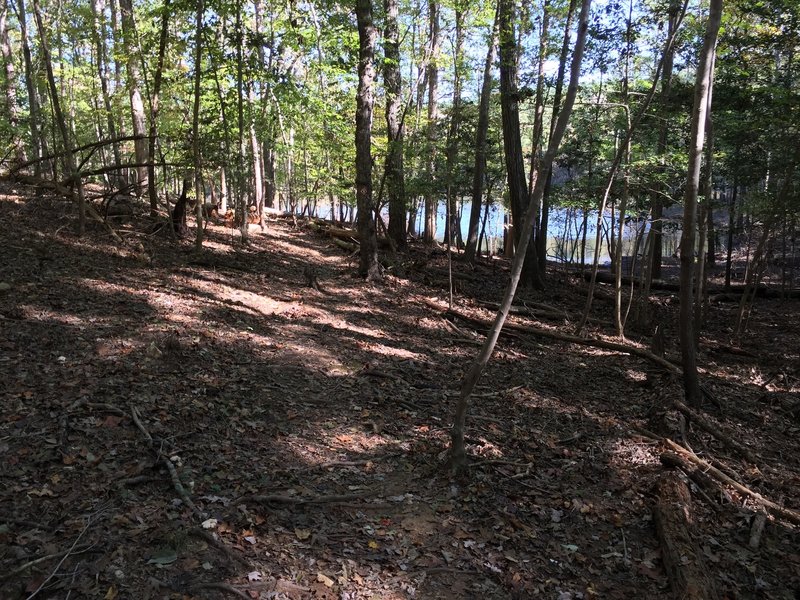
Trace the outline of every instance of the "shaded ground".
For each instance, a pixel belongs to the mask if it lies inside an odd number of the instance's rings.
[[[142,217],[113,224],[126,241],[119,246],[96,224],[84,239],[75,238],[73,206],[24,186],[0,185],[0,285],[0,343],[0,597],[5,598],[464,598],[669,598],[670,593],[651,519],[653,484],[663,470],[658,459],[662,448],[634,432],[668,396],[681,394],[681,385],[638,358],[524,335],[502,340],[478,391],[469,419],[470,477],[451,481],[446,468],[447,432],[458,383],[483,338],[466,324],[444,321],[445,296],[444,255],[417,250],[388,268],[386,282],[374,287],[352,277],[355,262],[328,240],[279,218],[263,233],[253,226],[251,246],[242,248],[228,230],[212,226],[203,256],[158,234],[150,235]],[[757,303],[741,355],[727,351],[736,306],[714,305],[701,356],[705,384],[724,408],[707,407],[715,419],[759,456],[761,469],[732,455],[703,431],[690,431],[694,451],[717,460],[738,479],[791,508],[800,505],[800,459],[797,455],[800,328],[796,302]],[[727,598],[796,598],[800,592],[800,534],[784,524],[769,521],[758,551],[747,547],[754,504],[730,491],[694,502],[697,540]],[[498,301],[508,274],[505,261],[484,262],[470,278],[458,280],[457,304],[475,317],[492,318],[477,301]],[[569,318],[534,324],[570,332],[586,295],[579,278],[555,272],[547,292],[522,297],[564,311]],[[668,356],[676,357],[675,301],[663,294],[656,303],[659,319],[667,328]],[[601,289],[591,335],[603,335],[611,304]],[[322,291],[305,286],[309,267],[314,269]],[[633,330],[631,343],[650,341]]]

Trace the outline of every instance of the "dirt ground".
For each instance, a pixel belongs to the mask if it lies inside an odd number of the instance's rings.
[[[230,230],[212,224],[203,255],[151,229],[139,206],[132,217],[110,220],[124,242],[116,244],[104,226],[92,223],[83,239],[75,236],[75,207],[43,190],[2,182],[0,196],[0,598],[315,598],[342,599],[671,598],[652,517],[662,445],[638,433],[669,398],[682,396],[681,384],[653,363],[625,354],[518,333],[502,338],[473,400],[468,421],[469,476],[452,479],[446,466],[448,432],[459,382],[484,337],[467,322],[446,318],[446,254],[416,246],[409,255],[391,257],[383,284],[369,285],[355,277],[355,258],[298,220],[271,218],[264,233],[254,225],[246,248]],[[707,416],[756,455],[751,464],[691,424],[687,440],[694,451],[774,502],[800,509],[800,325],[797,301],[758,300],[740,345],[731,344],[737,304],[712,304],[699,355],[704,386],[718,403],[706,404]],[[730,488],[693,494],[693,535],[724,598],[800,598],[800,537],[797,528],[770,517],[757,550],[748,545],[758,504]],[[555,269],[550,273],[546,292],[521,292],[516,303],[546,304],[563,317],[514,316],[511,321],[571,333],[586,297],[583,279]],[[494,258],[471,270],[457,261],[456,307],[473,318],[492,319],[487,303],[498,300],[507,281],[508,263]],[[652,297],[658,320],[665,328],[668,359],[677,360],[677,298],[664,292]],[[610,292],[601,285],[588,334],[610,340]],[[648,348],[650,332],[630,329],[628,343]],[[665,421],[679,431],[679,418],[670,412]],[[319,291],[305,284],[315,274]]]

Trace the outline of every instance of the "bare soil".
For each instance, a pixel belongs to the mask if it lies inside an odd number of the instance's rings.
[[[384,283],[370,286],[354,276],[356,259],[300,221],[271,219],[265,232],[252,225],[250,244],[244,247],[230,230],[212,224],[202,255],[193,254],[191,241],[178,242],[152,230],[140,206],[131,216],[109,221],[125,242],[116,244],[103,226],[94,223],[84,238],[75,237],[75,206],[36,188],[2,182],[0,196],[0,598],[425,598],[671,598],[652,519],[662,446],[638,433],[672,397],[682,397],[681,384],[651,363],[624,354],[524,335],[502,338],[469,411],[469,476],[453,479],[447,467],[448,429],[459,382],[484,337],[467,323],[446,320],[446,254],[414,245],[408,255],[389,256]],[[750,464],[690,423],[687,440],[693,450],[776,503],[800,508],[800,325],[797,301],[758,300],[743,340],[731,340],[737,305],[712,304],[699,355],[704,385],[720,406],[706,405],[707,416],[755,453],[759,463]],[[758,505],[728,488],[693,496],[693,534],[724,598],[800,598],[800,536],[793,526],[769,518],[758,549],[747,545]],[[544,292],[522,291],[516,303],[544,303],[565,314],[561,319],[514,316],[512,320],[571,333],[586,297],[582,278],[555,269]],[[493,318],[485,303],[499,300],[509,274],[507,261],[486,259],[472,271],[457,260],[456,307],[477,318]],[[677,361],[677,298],[662,292],[650,300],[666,331],[667,357]],[[589,335],[610,338],[611,294],[601,286]],[[651,331],[630,328],[628,342],[649,347]],[[670,410],[666,422],[676,440],[681,422]],[[309,272],[315,274],[320,290],[307,286]]]

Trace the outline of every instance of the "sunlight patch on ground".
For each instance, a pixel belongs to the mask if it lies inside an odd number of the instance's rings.
[[[650,465],[659,464],[658,454],[653,452],[651,447],[633,441],[628,439],[620,438],[610,445],[608,454],[611,466],[626,469],[633,465]]]

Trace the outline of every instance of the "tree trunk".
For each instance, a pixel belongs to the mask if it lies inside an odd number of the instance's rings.
[[[570,0],[569,6],[566,18],[555,88],[553,99],[553,106],[548,141],[552,134],[560,109],[569,50],[570,40],[570,33],[574,16],[577,0]],[[538,250],[539,269],[543,278],[545,275],[547,256],[547,247],[550,205],[550,193],[552,185],[552,169],[548,176],[541,203],[538,230],[535,235],[539,245]]]
[[[426,166],[427,183],[428,188],[425,194],[424,207],[424,228],[423,239],[425,243],[430,244],[434,242],[436,233],[438,201],[436,182],[436,154],[438,103],[438,76],[439,32],[439,9],[436,0],[429,0],[429,56],[427,68],[428,90],[428,97],[427,114],[428,118],[427,133],[427,148],[428,160]]]
[[[543,194],[547,174],[551,167],[567,126],[577,92],[584,47],[587,34],[591,0],[583,0],[579,19],[578,32],[573,53],[570,81],[563,108],[560,113],[546,152],[542,160],[536,186],[530,199],[524,220],[517,223],[523,230],[520,238],[521,242],[512,264],[510,281],[505,291],[493,325],[482,347],[462,382],[451,431],[451,442],[450,455],[452,468],[456,471],[462,470],[466,462],[466,454],[464,441],[467,410],[470,396],[489,360],[493,351],[512,304],[516,289],[521,277],[526,249],[534,227],[535,209]]]
[[[137,179],[135,190],[138,196],[144,195],[147,184],[148,143],[145,124],[146,120],[141,91],[139,64],[139,55],[137,47],[137,37],[132,0],[120,0],[121,20],[124,47],[127,60],[126,65],[128,80],[127,84],[130,100],[133,133],[137,138],[134,143],[136,162],[140,166],[136,167]]]
[[[56,122],[61,134],[69,179],[73,195],[77,189],[77,197],[79,213],[79,232],[81,236],[85,233],[86,211],[82,181],[78,175],[78,171],[73,150],[74,144],[62,111],[60,99],[53,71],[51,57],[38,0],[33,0],[34,16],[39,33],[40,47],[47,74],[47,79],[50,90],[52,105]]]
[[[456,246],[460,248],[463,243],[456,202],[456,196],[453,181],[458,148],[458,135],[460,122],[462,84],[461,71],[464,58],[463,53],[464,34],[463,27],[463,21],[464,15],[461,9],[455,8],[455,44],[453,60],[453,96],[447,140],[446,157],[446,191],[447,217],[445,225],[445,239],[449,247],[455,241]]]
[[[709,106],[708,98],[711,91],[712,83],[713,59],[722,11],[722,0],[711,0],[703,47],[700,54],[695,83],[695,91],[692,115],[682,234],[680,245],[680,300],[679,327],[684,388],[687,404],[696,408],[700,406],[702,397],[696,361],[695,336],[693,285],[697,214],[697,202],[703,147],[706,116]]]
[[[518,52],[515,34],[516,28],[516,15],[514,0],[499,0],[498,6],[501,104],[504,152],[511,208],[514,246],[517,254],[523,242],[527,252],[522,270],[521,285],[541,289],[543,285],[538,269],[537,253],[535,244],[528,244],[529,240],[523,240],[522,236],[525,205],[528,199],[528,190],[525,175],[520,132],[519,109],[519,95],[517,81],[517,68]]]
[[[484,69],[476,131],[475,152],[472,189],[472,196],[469,225],[465,254],[465,258],[469,263],[474,262],[479,240],[478,229],[480,223],[483,188],[485,178],[487,161],[486,153],[492,83],[491,75],[495,54],[498,23],[497,14],[496,14],[490,35]]]
[[[406,245],[406,213],[403,162],[404,128],[401,118],[401,88],[402,82],[400,70],[400,46],[398,20],[398,0],[385,0],[386,23],[384,34],[384,75],[386,95],[385,117],[387,125],[386,183],[389,206],[388,234],[398,249],[404,249]]]
[[[16,78],[13,60],[12,50],[7,27],[7,18],[8,10],[6,1],[0,1],[0,54],[4,63],[5,77],[4,81],[7,119],[11,130],[14,159],[17,164],[21,164],[27,161],[24,144],[19,127],[19,110],[16,93]],[[20,14],[20,19],[25,19],[24,14]]]
[[[374,27],[371,0],[357,0],[356,10],[359,38],[358,88],[356,99],[356,132],[355,136],[356,156],[356,191],[358,210],[358,229],[360,241],[360,255],[359,274],[369,281],[379,280],[381,276],[377,253],[377,237],[372,202],[372,172],[371,137],[372,115],[374,100],[373,89],[375,76],[374,61],[376,32]]]
[[[90,5],[94,24],[93,39],[95,46],[98,78],[99,78],[108,134],[112,140],[117,138],[116,126],[110,97],[107,72],[106,43],[107,36],[106,27],[103,11],[103,6],[100,0],[91,0]],[[112,148],[116,166],[122,164],[119,146],[119,142],[112,142]],[[161,73],[159,69],[157,76]],[[119,171],[116,176],[120,175]]]
[[[36,161],[33,165],[34,174],[37,178],[41,176],[41,163],[38,159],[46,154],[46,143],[40,125],[41,114],[39,97],[35,86],[30,44],[27,31],[27,18],[24,0],[18,0],[17,6],[20,31],[20,36],[24,60],[25,82],[28,95],[29,111],[29,123],[33,153],[33,157]]]
[[[648,275],[650,279],[661,279],[661,274],[663,247],[663,219],[664,197],[666,186],[660,184],[652,196],[652,208],[651,225],[653,229],[652,250],[652,260]],[[673,67],[674,63],[675,45],[665,50],[660,102],[662,109],[667,107],[670,99]],[[672,36],[676,30],[682,14],[685,10],[680,10],[681,0],[672,0],[669,8],[668,29],[667,36]],[[667,147],[667,138],[669,127],[669,122],[665,120],[661,122],[656,150],[659,157],[663,162]],[[658,170],[663,173],[665,169],[662,167]]]
[[[201,96],[202,62],[202,49],[203,19],[204,5],[203,0],[197,0],[196,13],[196,21],[194,66],[195,70],[194,77],[194,97],[192,127],[192,140],[195,194],[196,233],[195,246],[196,253],[202,251],[203,237],[203,213],[204,199],[199,131],[199,112]],[[126,3],[130,0],[121,0]]]
[[[584,309],[575,333],[579,334],[587,322],[592,304],[597,274],[602,233],[603,217],[617,171],[625,156],[627,148],[634,133],[645,116],[657,89],[658,82],[662,72],[668,49],[675,43],[677,28],[665,41],[665,49],[659,60],[650,90],[640,106],[636,115],[632,120],[628,116],[628,126],[624,141],[619,145],[605,182],[604,192],[600,201],[596,225],[595,245],[590,284]],[[680,14],[681,20],[685,13],[686,5],[686,0],[684,0],[683,9]],[[609,238],[609,248],[613,258],[613,249]],[[613,210],[611,222],[614,223]]]
[[[158,59],[153,88],[150,101],[150,122],[148,146],[148,152],[151,159],[148,169],[148,187],[151,217],[155,217],[157,213],[158,201],[158,196],[155,173],[155,161],[157,137],[157,130],[160,101],[160,94],[168,33],[171,0],[164,0],[161,17],[161,28],[159,40]]]

